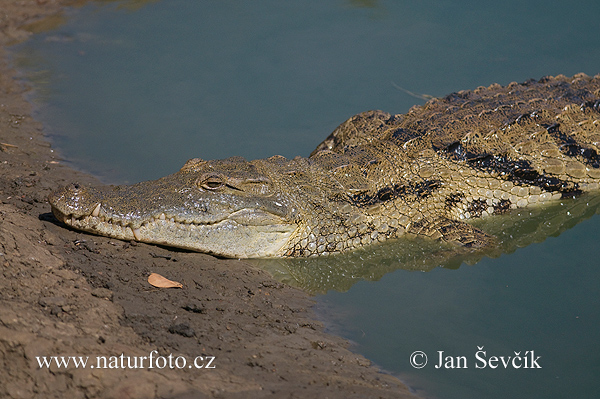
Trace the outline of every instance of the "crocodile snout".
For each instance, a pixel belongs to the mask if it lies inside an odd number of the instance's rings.
[[[67,217],[80,217],[92,215],[97,216],[100,209],[100,203],[94,189],[83,186],[78,183],[72,183],[52,193],[48,197],[48,201],[52,208],[52,212],[59,221],[64,222]]]

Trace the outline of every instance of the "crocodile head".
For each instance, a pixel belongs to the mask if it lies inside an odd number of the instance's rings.
[[[208,161],[193,159],[187,162],[179,172],[154,181],[149,181],[126,186],[108,186],[99,188],[83,187],[73,183],[49,195],[53,213],[59,221],[77,229],[120,239],[167,245],[203,252],[225,257],[246,258],[263,258],[277,256],[298,227],[293,215],[293,207],[256,163],[246,161],[242,158],[236,157],[222,160]]]

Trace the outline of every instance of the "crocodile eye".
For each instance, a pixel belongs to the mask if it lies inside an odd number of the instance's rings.
[[[208,190],[216,190],[220,188],[225,185],[224,179],[221,176],[217,175],[210,175],[203,177],[199,182],[201,187]]]

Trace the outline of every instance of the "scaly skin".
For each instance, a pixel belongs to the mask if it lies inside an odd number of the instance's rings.
[[[580,73],[571,78],[556,76],[503,87],[496,85],[455,93],[413,108],[406,115],[392,115],[379,111],[370,111],[355,116],[342,124],[307,158],[286,159],[279,156],[249,162],[239,157],[212,161],[189,160],[179,172],[161,179],[128,186],[89,188],[70,185],[52,194],[48,199],[58,220],[77,229],[121,239],[168,245],[229,257],[247,258],[298,257],[339,253],[408,234],[421,235],[476,248],[494,245],[495,239],[465,222],[471,220],[600,189],[600,74],[592,78]]]

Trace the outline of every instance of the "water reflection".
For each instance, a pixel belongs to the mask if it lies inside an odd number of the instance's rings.
[[[543,242],[546,238],[555,236],[600,212],[600,194],[588,194],[575,199],[570,198],[551,204],[524,210],[516,210],[507,215],[490,218],[476,222],[477,227],[500,238],[500,245],[496,248],[475,252],[468,252],[440,242],[418,238],[404,238],[341,255],[300,259],[254,260],[253,263],[267,270],[279,280],[306,290],[314,294],[325,293],[330,290],[347,291],[360,280],[377,281],[386,274],[398,269],[426,272],[438,267],[457,270],[463,263],[473,265],[486,256],[494,258],[534,243]]]

